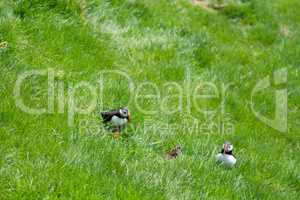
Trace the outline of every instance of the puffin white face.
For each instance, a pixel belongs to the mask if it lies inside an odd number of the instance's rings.
[[[223,146],[225,152],[229,152],[233,150],[233,145],[228,142],[225,142]]]
[[[176,149],[178,153],[181,153],[181,147],[180,146],[176,146]]]
[[[123,118],[128,118],[129,121],[129,118],[130,114],[127,108],[123,108],[119,110],[120,113]]]

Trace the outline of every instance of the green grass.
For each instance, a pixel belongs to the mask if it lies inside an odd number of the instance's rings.
[[[239,4],[232,4],[217,12],[209,12],[184,0],[147,1],[127,0],[67,0],[32,0],[4,1],[0,2],[0,150],[0,199],[218,199],[299,199],[300,193],[300,116],[299,112],[300,20],[300,4],[298,0],[275,0],[271,1],[249,0]],[[269,127],[256,118],[250,108],[250,94],[258,81],[284,66],[288,71],[288,132],[281,133]],[[37,115],[28,114],[16,106],[14,95],[15,82],[20,74],[29,70],[50,69],[63,75],[55,77],[55,98],[60,84],[64,90],[63,113],[59,112],[57,100],[54,105],[54,112]],[[129,101],[130,90],[123,77],[113,74],[104,76],[104,89],[102,98],[97,98],[97,105],[90,114],[75,114],[73,127],[69,125],[68,88],[85,80],[97,89],[101,70],[120,70],[131,78],[136,89],[142,83],[149,82],[140,92],[144,94],[160,93],[161,99],[149,99],[145,98]],[[131,109],[132,123],[128,126],[120,140],[116,141],[102,129],[99,114],[101,110],[126,105]],[[21,88],[21,94],[25,104],[37,107],[47,107],[47,77],[35,77],[27,80]],[[189,104],[189,89],[195,87],[199,78],[203,82],[213,82],[220,91],[223,84],[230,85],[224,98],[197,99],[197,105]],[[227,169],[215,163],[214,157],[225,140],[231,141],[234,145],[238,163],[233,169]],[[258,95],[255,101],[255,108],[272,119],[274,111],[274,94],[276,87]],[[182,146],[183,154],[175,160],[167,161],[163,159],[165,152],[177,144]],[[88,91],[80,90],[75,94],[78,105],[85,106],[92,99]],[[214,123],[210,130],[204,127],[192,128],[196,121],[204,125]],[[212,110],[215,114],[208,116],[196,111],[197,106],[202,110]],[[211,87],[205,87],[200,90],[203,94],[212,93]],[[167,114],[160,109],[162,104],[173,113]],[[152,111],[156,114],[144,114],[139,107]],[[225,125],[225,131],[220,130],[219,117]],[[219,107],[226,98],[224,114]],[[165,85],[171,82],[179,84],[180,88]],[[180,94],[183,98],[181,104],[178,98]],[[180,106],[184,107],[179,111],[175,110]],[[230,123],[235,128],[230,130]],[[169,99],[170,95],[178,95]]]

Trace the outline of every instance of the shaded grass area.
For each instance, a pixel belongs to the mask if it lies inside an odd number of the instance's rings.
[[[248,1],[241,5],[232,5],[221,12],[211,13],[194,6],[186,1],[121,1],[117,0],[105,1],[34,1],[0,2],[0,64],[1,70],[0,137],[0,182],[0,199],[57,199],[62,198],[87,199],[298,199],[300,189],[299,158],[299,84],[298,71],[300,63],[299,50],[299,4],[298,0]],[[143,109],[158,111],[155,115],[144,115],[133,101],[128,105],[132,113],[133,121],[120,141],[115,141],[108,135],[97,129],[100,125],[99,112],[103,109],[122,106],[128,102],[128,89],[125,81],[114,75],[105,77],[103,99],[90,115],[76,115],[73,128],[68,125],[67,101],[63,113],[59,113],[55,102],[55,112],[50,114],[32,115],[22,112],[16,106],[13,94],[14,85],[18,75],[27,70],[48,68],[63,74],[55,79],[56,83],[64,83],[64,94],[67,98],[68,85],[86,81],[97,87],[100,70],[121,70],[130,76],[136,86],[147,81],[157,86],[162,98],[179,93],[174,87],[170,92],[164,83],[172,81],[186,87],[186,78],[189,73],[192,84],[198,79],[215,83],[220,89],[223,84],[231,84],[226,96],[224,119],[235,125],[233,130],[220,133],[217,128],[208,133],[200,129],[189,128],[196,120],[201,123],[218,122],[221,98],[197,101],[201,109],[215,110],[215,115],[208,117],[196,111],[196,105],[191,104],[188,110],[167,115],[160,110],[161,101],[142,99],[137,102]],[[251,111],[249,103],[251,92],[257,81],[285,66],[289,72],[287,87],[289,92],[288,133],[279,133],[258,120]],[[47,106],[47,78],[34,78],[22,85],[22,97],[26,103],[39,107]],[[238,162],[236,168],[229,170],[216,165],[213,158],[225,139],[233,142]],[[273,116],[274,89],[268,93],[261,94],[255,100],[256,109],[268,116]],[[164,153],[176,144],[183,146],[183,156],[169,162],[163,159]],[[159,126],[160,123],[180,125],[178,129],[141,129],[145,123]],[[177,108],[180,104],[175,97],[165,103],[171,110]],[[77,98],[84,106],[90,95],[79,93]],[[144,93],[156,92],[150,87]],[[82,128],[83,119],[88,124]],[[183,108],[189,104],[184,100]],[[188,97],[184,90],[183,96]]]

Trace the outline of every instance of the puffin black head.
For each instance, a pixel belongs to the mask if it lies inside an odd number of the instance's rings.
[[[222,152],[226,154],[232,154],[233,149],[233,145],[229,142],[225,142],[223,145],[223,147]]]
[[[127,118],[128,122],[130,121],[130,114],[128,108],[121,108],[120,107],[119,112],[122,117],[123,118]]]

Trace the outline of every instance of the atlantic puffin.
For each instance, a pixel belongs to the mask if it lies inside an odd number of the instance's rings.
[[[228,167],[233,167],[236,163],[236,159],[234,155],[233,154],[233,145],[229,142],[225,142],[221,151],[216,156],[216,161]]]
[[[103,122],[106,126],[107,128],[108,126],[113,133],[113,135],[115,138],[119,138],[121,129],[123,126],[129,122],[130,122],[130,113],[127,107],[124,108],[120,108],[107,111],[101,112],[101,116],[102,116]]]

